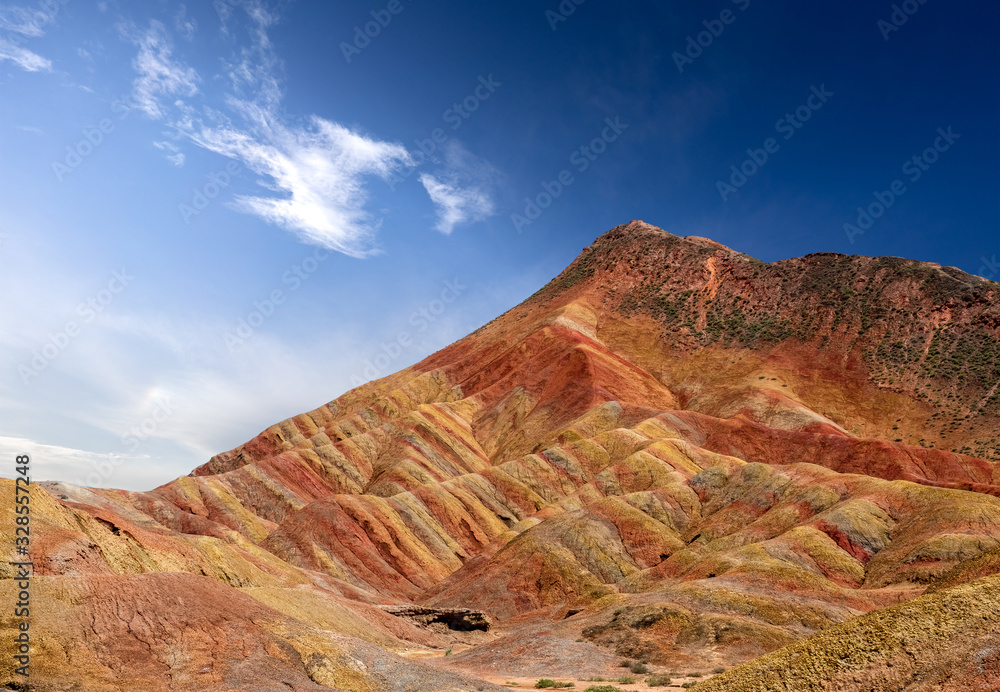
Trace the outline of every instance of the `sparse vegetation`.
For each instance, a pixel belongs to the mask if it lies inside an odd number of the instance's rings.
[[[670,676],[666,674],[654,674],[646,679],[646,685],[651,687],[668,686],[673,682]]]
[[[718,674],[720,674],[726,671],[726,668],[722,667],[717,667],[713,669],[713,673]]]
[[[630,672],[637,674],[644,674],[649,673],[649,669],[644,663],[638,662],[634,662],[629,665]]]
[[[621,692],[620,688],[616,687],[612,685],[603,685],[595,686],[593,685],[586,688],[583,692]]]
[[[540,689],[551,688],[570,688],[575,687],[575,683],[571,682],[561,682],[550,679],[543,679],[538,680],[533,687]]]

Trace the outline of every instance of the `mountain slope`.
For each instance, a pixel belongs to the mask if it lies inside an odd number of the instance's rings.
[[[789,689],[820,692],[837,689],[884,689],[922,691],[999,690],[1000,683],[1000,576],[995,575],[937,593],[920,596],[912,601],[860,617],[761,658],[698,686],[699,690],[737,692]]]
[[[741,663],[863,615],[992,573],[1000,543],[1000,405],[1000,285],[950,269],[906,260],[822,255],[765,264],[705,239],[677,237],[635,221],[602,236],[557,278],[519,306],[422,362],[279,424],[178,479],[147,493],[84,489],[56,482],[36,489],[37,573],[53,586],[41,598],[91,600],[79,611],[98,639],[127,644],[119,622],[93,619],[102,599],[127,598],[141,583],[206,604],[206,617],[252,637],[207,664],[223,682],[235,651],[259,650],[294,685],[329,685],[328,671],[367,646],[428,659],[443,678],[387,654],[385,661],[439,689],[479,689],[443,669],[502,675],[566,666],[601,675],[622,656],[666,666]],[[191,652],[185,665],[166,655],[186,627],[184,614],[148,605],[163,624],[145,641],[159,664],[142,670],[149,689],[191,689],[165,679],[163,670],[179,665],[190,682],[203,659]],[[78,676],[105,685],[109,673],[66,649],[52,680]],[[389,614],[379,606],[413,603],[432,609],[434,626]],[[486,613],[496,625],[470,633],[450,614],[467,607]],[[362,666],[342,689],[393,689]],[[220,590],[240,591],[236,612],[219,612]],[[446,660],[431,654],[450,646],[469,647]],[[69,635],[51,631],[53,646],[63,646]]]

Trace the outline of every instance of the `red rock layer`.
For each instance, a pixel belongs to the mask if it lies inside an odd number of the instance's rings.
[[[821,255],[767,265],[703,239],[677,237],[635,221],[603,235],[555,280],[521,305],[417,365],[344,394],[323,407],[276,424],[245,444],[150,492],[99,491],[52,483],[34,497],[41,598],[75,613],[65,631],[49,626],[53,689],[69,689],[75,675],[92,689],[114,689],[118,679],[155,689],[226,689],[270,676],[302,690],[333,684],[351,690],[396,689],[365,667],[351,667],[362,651],[380,666],[399,666],[399,680],[434,676],[373,650],[442,645],[447,640],[373,607],[394,602],[483,610],[498,620],[503,640],[484,642],[461,658],[469,664],[520,665],[561,638],[610,653],[679,665],[692,660],[743,661],[875,609],[994,572],[1000,541],[1000,463],[997,456],[1000,329],[997,285],[948,268],[902,260]],[[151,662],[125,670],[111,659],[133,660],[145,646]],[[518,635],[537,642],[546,631],[547,646],[512,646]],[[97,648],[73,649],[74,636],[93,639]],[[545,630],[537,624],[567,618]]]

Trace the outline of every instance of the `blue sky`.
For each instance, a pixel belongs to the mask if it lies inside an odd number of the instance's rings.
[[[808,3],[729,0],[678,3],[575,1],[485,3],[219,0],[201,3],[44,0],[4,4],[0,13],[0,339],[0,451],[34,454],[35,478],[142,490],[166,482],[286,417],[319,406],[362,381],[400,369],[461,337],[533,293],[605,230],[638,217],[676,234],[706,236],[767,261],[824,251],[927,259],[995,279],[1000,275],[1000,129],[1000,13],[994,2]]]

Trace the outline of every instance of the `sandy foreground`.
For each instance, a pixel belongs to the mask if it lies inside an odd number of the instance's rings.
[[[581,692],[591,686],[601,686],[610,685],[626,692],[632,690],[660,690],[683,689],[684,684],[691,684],[704,681],[711,678],[716,674],[710,669],[700,669],[696,668],[681,670],[668,669],[661,666],[648,665],[649,673],[634,674],[625,668],[617,668],[599,676],[573,677],[550,675],[538,677],[498,676],[491,671],[482,671],[464,667],[460,668],[462,672],[488,682],[512,689],[534,689],[540,679],[550,679],[560,683],[571,683],[572,687],[547,688],[550,689],[573,689]],[[414,650],[400,653],[402,657],[429,665],[456,670],[456,666],[448,665],[447,656],[441,651]],[[651,676],[667,674],[671,679],[670,685],[649,686],[645,683]],[[467,647],[455,647],[452,653],[459,653]],[[632,678],[634,682],[621,682],[620,678]],[[595,677],[600,677],[605,679],[596,681]]]

